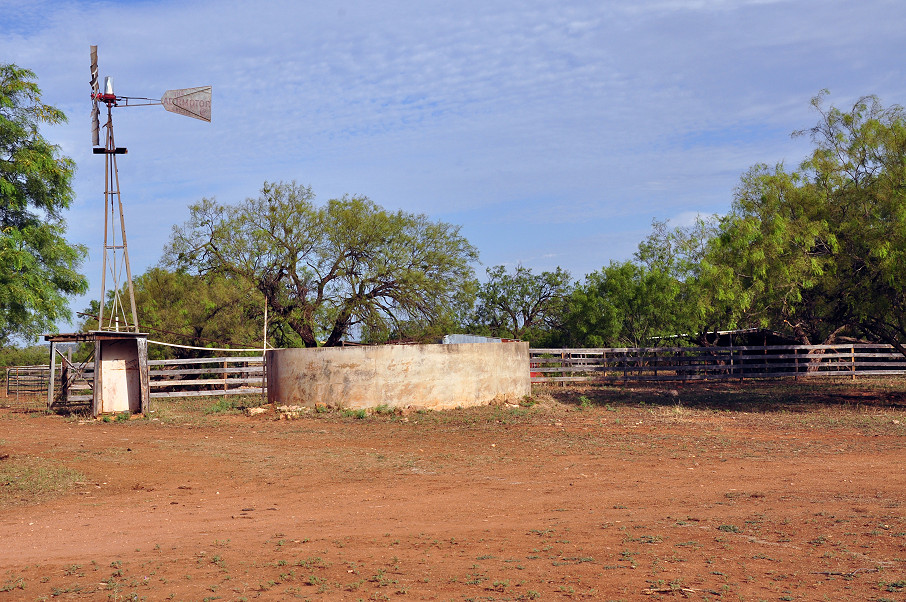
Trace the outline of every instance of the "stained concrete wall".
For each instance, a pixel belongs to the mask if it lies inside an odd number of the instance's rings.
[[[372,408],[382,405],[396,408],[443,409],[481,405],[497,400],[515,401],[531,394],[528,342],[508,342],[436,345],[393,345],[366,347],[280,349],[267,351],[265,359],[268,397],[271,403],[312,406],[318,403],[352,409]]]

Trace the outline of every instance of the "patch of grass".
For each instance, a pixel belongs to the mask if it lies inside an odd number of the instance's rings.
[[[82,569],[82,565],[77,564],[73,564],[64,570],[64,575],[68,576],[72,576],[74,575],[80,577],[84,577],[84,572],[80,570]]]
[[[262,396],[250,394],[215,397],[210,396],[178,398],[158,398],[153,401],[151,413],[148,418],[166,424],[209,424],[221,416],[227,416],[239,414],[245,408],[261,406]]]
[[[131,414],[128,412],[123,412],[114,414],[104,415],[102,419],[104,423],[120,423],[129,422]]]
[[[633,542],[650,544],[654,544],[662,542],[662,538],[657,535],[641,535],[638,537],[634,538],[630,536],[625,538],[623,542]]]
[[[322,568],[326,567],[321,557],[309,557],[309,558],[298,560],[295,565],[306,569],[317,568]]]
[[[0,460],[0,507],[21,504],[34,504],[62,494],[72,488],[76,482],[84,480],[83,476],[77,472],[67,468],[57,461],[33,456],[15,456]]]
[[[346,417],[357,419],[365,419],[368,415],[367,410],[363,409],[341,409],[340,412],[341,416]]]
[[[12,572],[8,572],[4,581],[0,586],[0,592],[10,592],[16,590],[25,590],[25,584],[24,579]]]
[[[206,409],[204,414],[239,414],[244,406],[240,405],[239,401],[232,399],[222,398]]]
[[[887,592],[903,592],[906,588],[906,580],[902,580],[900,581],[890,582],[883,585]]]
[[[531,408],[541,402],[529,396],[527,396],[522,398],[519,402],[519,406],[526,408]]]

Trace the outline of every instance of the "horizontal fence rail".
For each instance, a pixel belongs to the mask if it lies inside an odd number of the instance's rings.
[[[721,347],[598,348],[594,349],[530,349],[530,370],[532,383],[575,382],[667,381],[716,380],[813,376],[906,375],[906,357],[887,344],[846,344],[842,345],[751,346]]]

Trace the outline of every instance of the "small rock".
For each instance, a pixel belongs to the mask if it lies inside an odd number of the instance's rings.
[[[277,406],[276,409],[280,420],[289,420],[296,419],[309,412],[310,408],[302,406],[297,406]]]

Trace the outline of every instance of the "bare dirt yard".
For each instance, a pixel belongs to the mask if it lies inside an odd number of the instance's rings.
[[[294,420],[276,420],[273,411],[253,418],[230,409],[230,400],[159,402],[149,418],[108,422],[47,415],[15,408],[0,409],[0,600],[291,600],[906,600],[906,383],[801,381],[782,383],[704,384],[674,388],[604,387],[546,389],[519,405],[400,415],[318,411]]]

